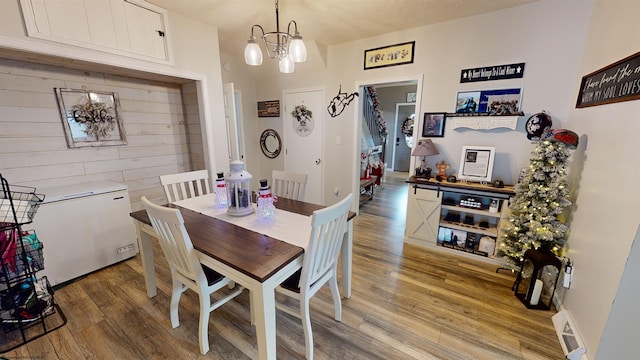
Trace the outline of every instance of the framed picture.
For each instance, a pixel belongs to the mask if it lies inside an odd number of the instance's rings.
[[[480,91],[465,91],[463,92],[458,92],[457,95],[455,110],[456,113],[479,113]]]
[[[460,164],[458,174],[458,179],[462,180],[480,182],[491,182],[495,155],[495,147],[491,146],[463,146],[461,154]]]
[[[257,104],[258,113],[258,117],[280,117],[280,105],[279,100],[273,100],[269,101],[258,101]]]
[[[127,144],[125,131],[122,120],[118,95],[114,92],[89,91],[73,89],[55,88],[55,92],[68,146],[70,148],[104,146],[123,145]]]
[[[414,59],[414,55],[415,41],[365,50],[364,55],[364,70],[413,63]]]
[[[446,113],[442,112],[437,113],[424,113],[423,125],[422,130],[422,137],[443,137],[444,133],[446,117]]]
[[[416,92],[408,92],[406,96],[406,102],[411,103],[417,102],[416,101]]]
[[[472,115],[476,114],[501,115],[521,115],[522,95],[522,88],[511,88],[507,89],[499,89],[471,91],[458,92],[456,100],[455,112],[459,114],[465,114]]]

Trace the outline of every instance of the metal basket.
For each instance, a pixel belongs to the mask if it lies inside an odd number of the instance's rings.
[[[9,224],[24,224],[31,223],[41,203],[44,202],[45,194],[35,194],[35,188],[22,186],[11,186],[11,190],[3,178],[3,188],[0,194],[0,229],[9,226]]]

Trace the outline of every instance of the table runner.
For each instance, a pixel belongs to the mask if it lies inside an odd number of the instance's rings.
[[[270,224],[264,224],[259,222],[255,212],[245,216],[232,216],[228,214],[226,208],[216,208],[215,203],[215,193],[208,194],[174,202],[174,204],[188,209],[238,226],[303,248],[306,250],[310,236],[311,228],[311,217],[282,210],[276,209],[275,219]],[[255,210],[255,204],[253,204]]]

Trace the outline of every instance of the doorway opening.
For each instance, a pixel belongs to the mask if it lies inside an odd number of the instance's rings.
[[[380,110],[386,124],[388,133],[386,143],[386,149],[384,157],[384,172],[393,171],[395,165],[395,161],[392,156],[395,152],[394,147],[396,147],[396,137],[400,141],[404,141],[404,135],[398,136],[396,129],[402,125],[403,118],[397,125],[396,104],[407,103],[407,97],[411,100],[415,98],[413,113],[419,114],[421,105],[420,100],[421,98],[423,75],[417,75],[415,76],[406,76],[376,81],[365,81],[357,82],[355,86],[359,89],[360,99],[359,103],[360,109],[355,113],[356,121],[354,121],[354,141],[353,158],[354,180],[352,186],[352,191],[355,195],[360,193],[361,157],[362,149],[367,147],[366,142],[363,138],[363,112],[365,99],[363,97],[365,87],[374,87],[378,96],[378,103],[382,107]],[[409,157],[408,162],[409,166],[406,171],[413,166],[411,156],[407,155]],[[417,131],[413,131],[413,142],[416,142]]]

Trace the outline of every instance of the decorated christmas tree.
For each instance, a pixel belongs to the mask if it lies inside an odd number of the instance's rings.
[[[563,212],[570,206],[569,193],[566,170],[571,153],[570,149],[574,148],[577,144],[577,136],[573,132],[566,130],[552,130],[544,140],[540,140],[533,152],[529,167],[524,177],[515,187],[516,194],[509,205],[511,212],[503,229],[503,236],[498,255],[503,256],[507,262],[504,266],[515,270],[520,268],[524,252],[529,248],[548,250],[559,255],[565,243],[568,227],[564,222]],[[571,141],[562,138],[567,134],[571,135]]]

